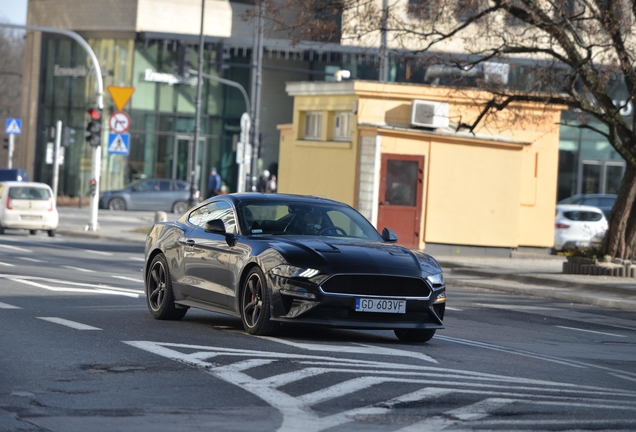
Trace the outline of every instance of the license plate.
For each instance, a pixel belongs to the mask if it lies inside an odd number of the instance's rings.
[[[393,313],[405,313],[406,305],[406,300],[381,299],[361,298],[356,298],[355,310],[358,312],[370,312]]]
[[[36,215],[21,215],[21,219],[24,220],[39,220],[43,217]]]

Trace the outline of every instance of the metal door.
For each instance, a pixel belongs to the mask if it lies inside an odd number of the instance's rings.
[[[378,229],[389,228],[398,235],[398,244],[411,248],[418,248],[420,239],[420,224],[422,212],[422,201],[424,160],[424,156],[417,156],[390,154],[382,154],[380,190],[378,213]]]

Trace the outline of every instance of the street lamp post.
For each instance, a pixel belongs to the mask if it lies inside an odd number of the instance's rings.
[[[203,71],[204,34],[204,14],[205,0],[201,0],[201,19],[199,40],[198,59],[197,97],[196,95],[195,115],[194,140],[189,142],[189,154],[190,156],[188,165],[190,176],[190,185],[189,206],[192,207],[196,204],[195,191],[196,193],[196,175],[200,130],[200,116],[201,104],[202,82],[201,78]]]

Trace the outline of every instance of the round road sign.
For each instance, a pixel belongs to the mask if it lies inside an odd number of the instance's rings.
[[[120,134],[128,131],[130,127],[131,123],[130,117],[126,113],[122,112],[115,112],[110,116],[109,121],[109,126],[112,132]]]

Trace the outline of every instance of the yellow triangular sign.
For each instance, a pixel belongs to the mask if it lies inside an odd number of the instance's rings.
[[[116,107],[118,111],[122,111],[123,107],[127,104],[134,91],[134,87],[128,87],[108,86],[107,88]]]

